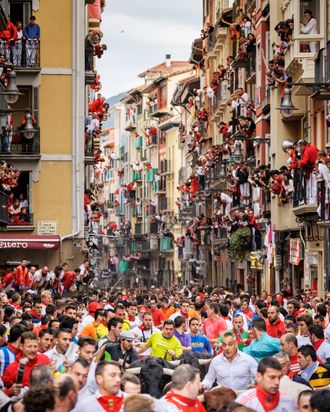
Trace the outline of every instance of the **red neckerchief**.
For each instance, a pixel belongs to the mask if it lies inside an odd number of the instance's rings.
[[[102,407],[106,412],[119,412],[122,406],[124,399],[123,395],[118,396],[108,395],[97,398],[97,400]]]
[[[8,349],[9,349],[14,353],[16,354],[14,355],[18,355],[20,352],[20,350],[12,345],[13,344],[9,343],[7,345]]]
[[[41,315],[36,314],[33,309],[32,311],[31,309],[30,313],[33,318],[41,319]]]
[[[180,411],[185,412],[189,412],[193,410],[195,412],[205,412],[205,409],[202,404],[198,399],[192,399],[188,398],[173,392],[171,389],[165,396],[166,401],[175,405],[179,410]]]
[[[260,385],[257,385],[256,390],[257,397],[260,402],[264,408],[265,412],[269,412],[276,408],[279,403],[280,399],[280,394],[279,390],[275,395],[272,395],[267,392],[260,387]]]
[[[181,309],[180,311],[180,315],[186,318],[190,317],[187,315],[189,314],[184,313]]]
[[[326,339],[319,339],[318,341],[313,343],[313,346],[315,350],[316,352],[322,344],[325,340]]]
[[[135,316],[128,314],[128,319],[130,322],[134,322],[135,320]]]

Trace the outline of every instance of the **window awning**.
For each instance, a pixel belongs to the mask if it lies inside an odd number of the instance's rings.
[[[47,250],[55,250],[59,249],[60,243],[60,237],[56,235],[22,235],[12,234],[14,235],[0,234],[0,249],[7,249],[5,250],[14,249],[24,249]]]

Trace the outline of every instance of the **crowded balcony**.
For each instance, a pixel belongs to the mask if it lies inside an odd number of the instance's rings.
[[[7,198],[7,203],[4,204],[3,211],[3,218],[9,217],[8,218],[7,230],[34,230],[33,221],[33,216],[31,212],[31,202],[29,189],[31,176],[31,172],[15,170],[12,164],[7,163],[5,160],[1,160],[0,189],[1,195],[1,201],[4,203]]]
[[[135,107],[131,106],[128,106],[126,110],[126,121],[125,130],[128,131],[132,132],[132,131],[136,130],[137,115],[137,111]]]
[[[158,144],[158,133],[157,128],[152,126],[145,129],[146,147],[147,148],[151,149],[152,148],[156,148]]]

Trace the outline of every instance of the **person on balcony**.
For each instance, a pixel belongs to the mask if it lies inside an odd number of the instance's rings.
[[[24,36],[26,39],[26,63],[27,67],[34,67],[36,64],[36,55],[40,37],[40,26],[36,23],[36,19],[35,15],[30,17],[30,22],[25,26],[24,31]]]
[[[302,157],[299,163],[302,173],[303,182],[302,183],[305,193],[305,198],[308,204],[317,204],[317,185],[316,176],[314,172],[316,161],[318,157],[318,149],[314,146],[301,139],[297,144]]]
[[[319,159],[317,167],[318,174],[317,175],[317,180],[324,183],[324,189],[323,187],[324,193],[324,216],[321,216],[321,202],[319,205],[317,210],[319,215],[326,220],[329,220],[330,214],[330,160],[325,152],[321,151],[319,153]]]
[[[10,41],[11,41],[16,38],[17,35],[16,28],[10,20],[10,18],[8,15],[7,20],[7,25],[5,30],[0,31],[0,54],[6,58],[7,62],[10,62]]]
[[[19,67],[22,65],[22,53],[23,47],[24,33],[23,29],[22,24],[19,20],[16,24],[16,35],[12,40],[12,57],[13,65]]]
[[[15,199],[13,204],[8,208],[8,212],[10,217],[10,220],[11,224],[15,224],[14,225],[19,223],[21,210],[20,205],[20,203],[18,199]]]
[[[312,12],[309,8],[304,11],[304,21],[301,22],[301,33],[307,35],[311,35],[311,37],[316,34],[318,33],[317,22],[316,18],[314,17]],[[309,52],[314,53],[317,51],[317,42],[313,41],[309,43]]]
[[[12,133],[12,126],[13,120],[12,113],[9,113],[4,116],[2,116],[0,122],[1,152],[4,153],[10,153],[11,149]]]

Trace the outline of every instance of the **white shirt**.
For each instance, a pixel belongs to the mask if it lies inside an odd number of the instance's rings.
[[[298,335],[296,336],[298,344],[298,348],[299,348],[304,345],[312,345],[311,341],[310,340],[309,336]]]
[[[255,388],[247,391],[243,393],[236,398],[236,402],[253,409],[257,412],[265,412],[264,408],[257,397],[256,390]],[[272,412],[292,412],[296,410],[296,406],[293,397],[285,393],[280,392],[280,399],[279,403],[276,408],[272,409]]]
[[[299,395],[302,391],[306,390],[306,385],[293,381],[286,375],[281,378],[279,388],[280,392],[285,392],[290,395],[297,401]]]
[[[329,358],[330,358],[330,343],[325,340],[320,346],[316,352],[318,357],[324,362],[326,362],[326,359]]]
[[[40,269],[36,271],[33,277],[33,282],[38,282],[38,286],[41,287],[45,285],[45,284],[51,280],[51,273],[49,272],[45,275],[47,276],[43,276],[42,271],[42,269]]]
[[[96,318],[92,316],[88,314],[89,315],[84,316],[81,321],[78,325],[78,333],[80,333],[84,327],[92,323],[95,319]]]
[[[54,360],[55,360],[56,364],[56,368],[59,368],[63,363],[65,359],[65,355],[63,354],[58,353],[58,352],[55,345],[53,348],[43,354],[46,355],[51,361]]]
[[[98,128],[99,128],[100,123],[98,119],[96,118],[94,118],[94,120],[93,118],[87,128],[87,130],[89,133],[93,132]]]
[[[315,18],[311,18],[308,23],[304,26],[305,25],[301,25],[301,33],[304,34],[316,34],[318,33],[317,26],[317,22]]]
[[[211,361],[208,372],[203,381],[203,385],[210,390],[215,380],[218,386],[219,385],[236,390],[245,390],[250,384],[254,383],[256,375],[258,364],[254,358],[240,351],[238,351],[235,359],[230,363],[224,355],[223,353],[217,356]]]
[[[326,327],[324,331],[325,338],[329,343],[330,341],[330,322]]]
[[[146,342],[150,336],[154,333],[157,333],[161,331],[157,328],[153,326],[152,329],[142,331],[139,327],[135,327],[132,331],[135,337],[143,339],[144,342]],[[148,348],[147,350],[140,354],[143,356],[150,356],[151,354],[151,348]]]

